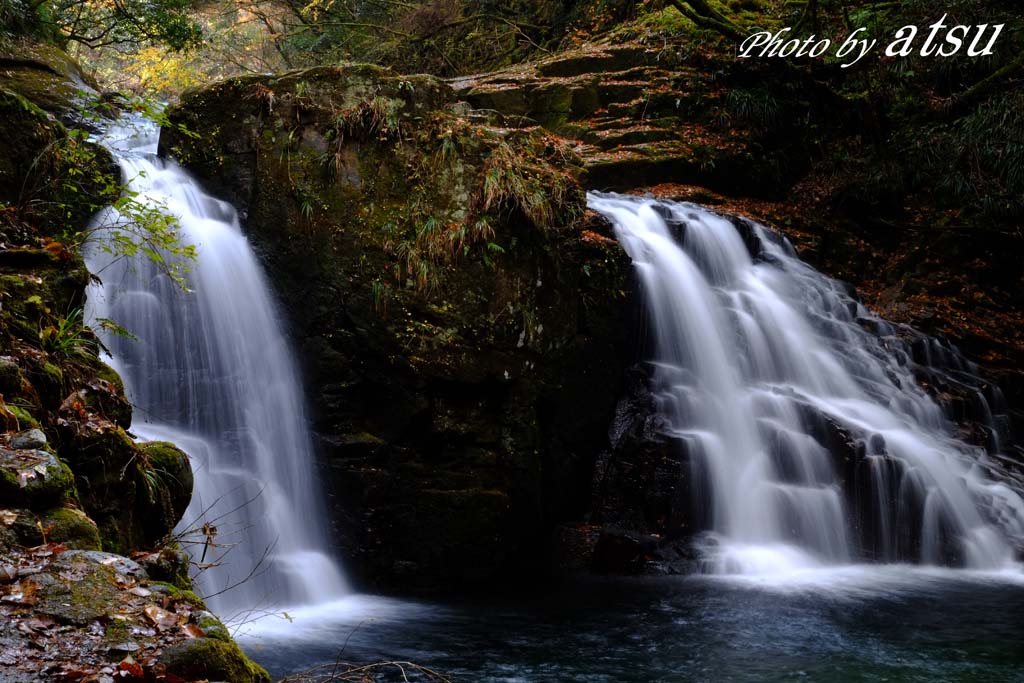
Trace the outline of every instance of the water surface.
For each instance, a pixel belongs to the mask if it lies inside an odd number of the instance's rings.
[[[838,569],[759,577],[678,577],[590,582],[530,596],[459,604],[404,601],[360,595],[314,610],[296,611],[292,624],[280,618],[262,622],[240,640],[253,657],[278,677],[340,658],[349,661],[410,660],[447,674],[452,680],[486,683],[757,681],[975,681],[996,682],[1024,681],[1024,577],[1019,570],[983,573],[921,568],[855,566]]]

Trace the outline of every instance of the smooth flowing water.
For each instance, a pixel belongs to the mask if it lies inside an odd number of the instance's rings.
[[[139,338],[104,337],[136,407],[134,433],[177,443],[193,456],[197,492],[181,529],[216,526],[213,546],[194,534],[193,557],[213,566],[200,575],[202,589],[223,616],[288,604],[290,620],[268,615],[238,634],[245,649],[278,676],[337,661],[412,660],[459,680],[486,683],[757,681],[1021,681],[1024,668],[1024,579],[1011,548],[1024,534],[1024,505],[1011,486],[993,481],[986,465],[1007,437],[993,415],[989,453],[956,439],[953,425],[916,381],[913,356],[895,328],[870,315],[837,284],[801,263],[787,244],[756,224],[730,221],[696,206],[592,194],[590,205],[611,219],[642,280],[654,339],[654,391],[674,434],[687,451],[694,497],[707,512],[706,575],[581,583],[481,602],[433,603],[350,594],[328,554],[299,382],[269,289],[230,206],[206,194],[175,164],[155,158],[156,131],[146,139],[133,130],[107,137],[131,186],[145,202],[180,217],[184,240],[199,248],[188,293],[175,286],[149,258],[115,259],[97,249],[88,262],[104,283],[90,291],[90,319],[112,318]],[[923,349],[968,374],[974,370],[939,346]],[[853,450],[837,462],[836,434]],[[122,218],[110,211],[97,219],[116,226]],[[997,397],[977,397],[986,410]]]
[[[787,242],[754,222],[728,219],[695,205],[592,193],[588,204],[610,219],[637,272],[649,316],[656,369],[653,382],[659,408],[687,453],[695,485],[691,492],[708,518],[709,539],[704,548],[705,569],[717,573],[780,571],[869,560],[996,568],[1009,565],[1024,533],[1024,506],[1014,490],[985,476],[986,451],[955,439],[953,426],[940,407],[917,383],[910,349],[893,328],[852,299],[840,285],[801,262]]]
[[[196,484],[192,502],[179,528],[193,559],[205,568],[199,575],[200,590],[215,611],[227,618],[284,605],[308,604],[334,599],[346,593],[346,582],[325,549],[328,545],[299,378],[268,283],[240,227],[233,207],[209,195],[175,163],[156,157],[157,129],[150,124],[136,121],[125,127],[114,127],[104,140],[118,160],[125,181],[141,203],[179,218],[182,243],[196,246],[198,255],[187,276],[189,292],[172,282],[159,262],[144,255],[114,258],[98,245],[87,258],[90,270],[103,281],[89,291],[88,319],[113,319],[138,339],[102,335],[135,409],[132,431],[140,438],[171,441],[190,454]],[[111,208],[96,217],[106,244],[128,230],[126,219]]]
[[[259,624],[262,631],[241,637],[242,646],[276,677],[304,671],[316,664],[405,660],[425,665],[460,683],[767,683],[791,681],[822,683],[939,682],[1020,683],[1024,678],[1024,585],[1019,574],[871,565],[831,570],[807,570],[798,576],[730,577],[691,576],[585,583],[484,602],[445,604],[359,597],[314,610],[293,612],[294,624],[282,620]],[[397,671],[380,681],[403,681]]]

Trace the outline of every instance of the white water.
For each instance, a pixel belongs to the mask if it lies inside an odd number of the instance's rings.
[[[88,319],[111,318],[136,336],[138,341],[103,335],[135,409],[132,432],[141,438],[172,441],[190,455],[195,481],[194,497],[177,531],[186,533],[186,546],[195,561],[207,567],[198,574],[199,591],[225,619],[275,607],[319,603],[336,599],[347,592],[345,580],[327,552],[327,534],[298,374],[267,282],[229,204],[208,195],[175,163],[156,158],[156,127],[145,124],[112,130],[104,140],[118,159],[124,179],[141,200],[163,208],[180,219],[182,242],[197,246],[198,257],[187,277],[192,293],[181,290],[147,257],[113,259],[98,247],[87,258],[90,269],[103,283],[90,289]],[[124,219],[109,208],[95,220],[115,226]],[[207,547],[201,529],[205,522],[216,527],[215,544]]]
[[[1017,492],[987,479],[977,464],[985,451],[958,441],[942,409],[917,385],[907,348],[890,325],[870,314],[837,284],[800,261],[788,244],[751,222],[745,236],[729,221],[698,206],[592,193],[588,205],[610,219],[638,274],[651,323],[656,369],[652,380],[659,408],[687,450],[696,495],[707,516],[709,533],[703,547],[706,569],[712,573],[771,575],[865,561],[910,562],[994,569],[1010,566],[1013,556],[1010,539],[1024,537],[1024,510]],[[830,441],[837,432],[837,424],[855,441],[857,455],[844,462]]]

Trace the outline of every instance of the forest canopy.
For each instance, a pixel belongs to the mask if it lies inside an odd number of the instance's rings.
[[[182,50],[197,45],[201,37],[200,28],[190,15],[197,3],[192,0],[2,0],[0,7],[0,24],[9,31],[50,39],[63,43],[76,43],[91,48],[112,47],[127,51],[137,50],[146,45],[159,44],[174,50]]]

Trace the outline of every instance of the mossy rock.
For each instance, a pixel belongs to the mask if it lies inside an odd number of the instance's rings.
[[[147,486],[147,499],[150,509],[145,518],[149,535],[157,539],[170,532],[184,514],[191,500],[193,489],[193,475],[188,455],[173,444],[166,442],[148,442],[138,446],[144,456],[142,465]]]
[[[51,542],[57,542],[71,549],[86,550],[101,550],[101,545],[97,525],[81,510],[70,508],[56,508],[45,512],[40,515],[40,521],[47,534],[47,540]]]
[[[0,157],[0,203],[20,208],[20,215],[44,234],[58,237],[67,232],[81,229],[95,212],[115,198],[119,185],[119,172],[110,153],[101,146],[70,136],[66,128],[49,114],[18,93],[0,88],[0,135],[5,142],[6,153]]]
[[[165,649],[159,661],[160,665],[167,674],[173,674],[188,680],[206,679],[231,683],[270,683],[270,677],[264,669],[248,659],[237,644],[215,638],[205,637],[187,640]]]
[[[84,510],[98,524],[104,549],[120,553],[149,548],[167,534],[177,520],[171,521],[170,505],[161,492],[157,476],[146,477],[146,455],[124,430],[102,416],[84,409],[79,401],[66,401],[59,414],[61,418],[61,452],[66,454],[75,475],[79,498]]]
[[[124,396],[125,388],[123,379],[117,371],[106,363],[100,362],[95,372],[95,377],[108,382],[115,386],[120,394]]]
[[[190,564],[190,559],[187,553],[181,550],[176,543],[171,543],[150,554],[139,557],[138,561],[153,580],[165,583],[181,591],[192,591],[193,585],[189,574]]]
[[[21,391],[25,379],[18,364],[11,359],[5,358],[0,358],[0,395],[9,398],[16,395]]]
[[[14,405],[8,404],[4,406],[7,411],[14,415],[18,423],[17,429],[24,429],[39,428],[39,423],[26,409]]]
[[[17,541],[20,545],[32,547],[47,542],[58,543],[69,549],[82,550],[101,550],[101,544],[97,525],[83,512],[73,508],[61,507],[44,511],[37,514],[26,510],[18,510],[18,516],[11,528],[17,536]]]
[[[166,581],[158,580],[150,582],[149,587],[153,592],[168,596],[171,601],[184,601],[188,603],[193,607],[200,610],[206,610],[207,608],[204,601],[193,591],[189,589],[184,589]]]
[[[80,308],[84,302],[84,291],[89,282],[89,274],[81,257],[72,255],[67,261],[45,250],[10,250],[21,253],[30,251],[40,255],[40,260],[30,268],[9,264],[9,258],[0,261],[0,319],[8,331],[38,346],[40,329],[51,324],[65,312]],[[43,368],[50,378],[62,383],[63,377],[58,366]],[[8,368],[5,372],[5,382],[12,383],[17,379],[12,370]],[[60,396],[52,398],[58,402],[64,398]]]
[[[123,384],[115,372],[107,366],[101,364],[100,371],[77,392],[65,399],[64,404],[72,402],[82,409],[102,416],[119,427],[126,429],[130,427],[133,413],[131,404],[124,393]],[[111,377],[119,381],[111,381],[102,377]],[[102,369],[107,367],[108,373]]]
[[[69,551],[61,554],[57,563],[65,576],[76,576],[78,580],[57,580],[49,574],[42,574],[34,579],[39,586],[37,593],[37,611],[55,618],[61,623],[82,626],[98,620],[106,619],[119,600],[121,589],[117,582],[119,572],[115,566],[103,564],[103,560],[113,556],[102,553],[90,554],[94,551]],[[125,558],[121,558],[126,564],[131,562]],[[53,572],[59,578],[60,572]]]
[[[328,487],[344,491],[331,518],[342,520],[341,545],[362,561],[369,579],[401,585],[484,583],[523,564],[541,565],[546,520],[579,514],[590,489],[584,471],[605,440],[619,374],[620,312],[628,287],[629,262],[604,224],[587,224],[577,157],[565,142],[541,129],[491,125],[454,103],[450,88],[436,79],[403,77],[372,67],[344,66],[285,74],[235,79],[186,95],[168,116],[201,134],[201,142],[168,127],[161,135],[161,151],[172,154],[246,215],[244,227],[265,263],[307,364],[318,430],[331,445]],[[598,86],[582,82],[572,87],[554,86],[535,92],[536,105],[561,119],[595,106]]]
[[[0,201],[14,206],[20,201],[25,178],[37,157],[64,135],[63,127],[44,111],[16,92],[0,89],[0,132],[4,136],[6,151],[0,158]]]
[[[30,450],[16,451],[0,448],[0,497],[7,505],[35,510],[45,510],[61,504],[74,498],[74,480],[70,469],[52,454],[42,450]]]
[[[80,125],[84,123],[81,110],[85,107],[86,98],[98,97],[96,82],[85,76],[76,61],[54,44],[25,40],[13,41],[0,41],[0,60],[7,63],[0,73],[0,88],[17,92],[40,108],[58,115],[66,122]]]

